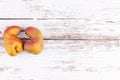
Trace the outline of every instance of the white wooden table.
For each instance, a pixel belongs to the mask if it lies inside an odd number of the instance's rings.
[[[0,0],[0,80],[120,80],[120,23],[120,0]],[[14,57],[8,55],[5,50],[3,44],[3,33],[6,28],[12,25],[16,25],[20,26],[24,29],[29,26],[34,26],[41,30],[43,34],[44,38],[45,48],[43,52],[39,55],[33,55],[28,53],[24,51],[19,55]],[[23,32],[20,36],[22,38],[27,39]]]

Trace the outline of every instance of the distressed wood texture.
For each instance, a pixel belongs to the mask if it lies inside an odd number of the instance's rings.
[[[90,18],[100,20],[115,20],[119,19],[120,16],[119,15],[120,10],[118,9],[120,8],[119,5],[120,1],[118,0],[88,0],[75,0],[77,1],[71,0],[50,0],[52,1],[46,0],[14,0],[10,1],[4,0],[0,0],[0,6],[1,4],[0,11],[0,17],[6,18],[11,17],[13,18],[18,17],[25,17],[42,18]]]
[[[120,34],[119,30],[120,20],[119,22],[120,14],[119,16],[120,8],[119,10],[120,6],[119,5],[120,1],[116,1],[110,0],[112,1],[106,0],[107,1],[101,0],[89,0],[91,1],[85,0],[75,0],[77,1],[71,0],[57,0],[59,1],[54,0],[48,1],[50,0],[13,0],[13,2],[4,0],[1,0],[0,6],[0,27],[1,25],[0,31],[3,32],[3,27],[11,25],[20,25],[24,28],[29,25],[32,25],[40,28],[43,32],[45,38],[60,39],[119,39],[119,34]]]
[[[11,0],[0,0],[0,62],[0,80],[113,80],[115,79],[120,80],[120,62],[119,64],[120,58],[120,22],[119,18],[120,18],[120,0]],[[6,52],[3,45],[3,35],[4,31],[7,27],[12,25],[16,25],[20,26],[23,30],[29,26],[34,26],[41,30],[44,36],[45,48],[43,52],[39,55],[33,55],[28,53],[24,51],[19,55],[14,57],[9,56]],[[18,36],[24,40],[28,39],[23,32]]]
[[[0,60],[1,61],[0,66],[0,79],[4,80],[8,79],[9,80],[41,80],[39,79],[46,80],[57,80],[55,79],[62,80],[81,80],[79,79],[86,80],[90,80],[88,79],[96,80],[100,80],[102,77],[102,80],[110,79],[111,80],[115,78],[113,77],[117,77],[117,80],[119,80],[120,66],[119,59],[120,59],[119,55],[120,57],[119,51],[120,53],[120,41],[110,40],[111,41],[105,40],[107,41],[103,41],[77,40],[45,40],[45,50],[39,55],[34,55],[24,52],[21,54],[15,57],[12,57],[8,55],[5,52],[3,46],[3,42],[1,42],[0,49],[1,49]]]
[[[43,34],[45,39],[120,39],[120,30],[119,32],[120,28],[120,23],[118,22],[119,23],[103,22],[105,21],[101,22],[99,21],[93,22],[88,19],[83,19],[75,20],[77,19],[70,20],[66,19],[68,20],[58,20],[54,19],[56,20],[1,20],[0,23],[0,33],[1,31],[0,36],[2,39],[4,31],[5,30],[7,26],[15,25],[19,25],[20,26],[24,29],[29,26],[34,26],[41,30]],[[23,32],[20,37],[22,38],[26,38],[26,37]]]

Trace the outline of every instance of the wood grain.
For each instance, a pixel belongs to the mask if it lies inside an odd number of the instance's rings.
[[[114,23],[103,21],[93,21],[89,19],[83,18],[79,19],[74,19],[70,20],[72,19],[63,20],[65,19],[59,20],[54,19],[56,20],[1,20],[0,23],[0,36],[2,39],[4,31],[7,27],[8,26],[14,25],[18,25],[22,27],[20,28],[23,28],[23,31],[26,27],[30,26],[34,26],[42,31],[44,38],[45,39],[90,39],[92,40],[96,39],[94,40],[101,39],[114,39],[112,40],[120,39],[119,22],[114,22]],[[22,38],[27,38],[24,33],[21,33],[20,36]]]
[[[63,79],[68,79],[72,80],[76,79],[77,80],[81,79],[88,80],[88,78],[91,79],[95,80],[96,78],[96,77],[92,77],[97,73],[97,77],[100,78],[102,77],[103,79],[108,78],[108,75],[118,76],[113,72],[119,72],[120,70],[119,58],[120,54],[119,55],[120,42],[118,39],[117,41],[111,40],[102,41],[78,40],[45,40],[45,48],[43,52],[39,55],[33,55],[26,52],[24,52],[19,55],[15,57],[12,57],[7,54],[4,49],[2,40],[1,43],[0,48],[2,52],[1,51],[0,58],[0,62],[1,60],[0,67],[0,74],[1,72],[3,76],[0,76],[0,78],[12,80],[12,79],[23,80],[30,80],[43,79],[48,80],[48,78],[54,80],[58,78]],[[106,76],[107,77],[103,77],[104,72],[105,73],[110,73],[112,74],[105,74]],[[91,77],[86,78],[85,75],[91,75]],[[8,77],[4,76],[7,75],[8,75]],[[65,77],[65,76],[69,76],[70,77]],[[8,63],[9,60],[9,65]],[[35,65],[30,65],[33,64]]]
[[[120,27],[119,29],[120,23],[120,1],[116,0],[11,0],[0,0],[0,62],[0,80],[115,80],[113,79],[119,80],[120,68],[120,53]],[[33,55],[28,53],[24,51],[19,55],[15,57],[12,57],[7,54],[4,48],[3,37],[4,30],[10,25],[16,25],[21,26],[22,30],[21,34],[17,36],[25,40],[25,41],[30,39],[24,34],[24,29],[29,26],[34,26],[42,31],[44,37],[45,47],[44,51],[39,55]]]
[[[119,39],[119,23],[120,25],[119,16],[120,18],[119,11],[120,13],[119,7],[120,9],[119,5],[120,1],[112,1],[94,0],[89,1],[87,0],[76,0],[78,1],[70,0],[72,1],[65,0],[57,1],[53,0],[50,2],[47,0],[34,0],[36,1],[30,0],[18,0],[14,2],[3,0],[1,0],[0,6],[0,23],[1,29],[0,27],[1,32],[0,36],[2,39],[3,32],[6,28],[4,27],[11,25],[19,25],[25,28],[28,26],[33,26],[33,25],[42,30],[45,39],[94,39],[112,39],[114,40]],[[24,37],[26,36],[22,35],[24,39]]]
[[[120,13],[119,7],[120,9],[119,5],[120,1],[113,1],[105,0],[107,1],[101,0],[89,0],[91,1],[85,0],[75,0],[77,1],[71,0],[53,0],[52,1],[46,0],[16,0],[10,1],[4,0],[0,0],[1,4],[0,2],[0,17],[7,18],[13,17],[13,18],[17,17],[21,17],[26,18],[24,17],[41,18],[90,18],[100,20],[110,20],[114,21],[118,20],[119,22],[119,16],[120,18],[119,11]]]

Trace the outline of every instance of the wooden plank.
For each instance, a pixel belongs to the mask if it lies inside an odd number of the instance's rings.
[[[53,18],[87,18],[99,20],[112,20],[113,22],[117,20],[118,22],[119,20],[120,14],[119,16],[120,8],[119,10],[120,6],[119,5],[120,1],[106,0],[107,1],[101,0],[90,0],[92,1],[84,0],[75,0],[77,1],[71,0],[57,0],[59,1],[53,0],[52,1],[46,0],[16,0],[10,1],[4,0],[0,0],[0,18],[22,18],[20,17],[27,18],[46,18],[44,19],[48,18],[52,19]]]
[[[23,31],[26,27],[30,26],[34,26],[41,30],[43,34],[45,40],[46,39],[112,39],[117,40],[115,39],[120,39],[120,23],[116,21],[117,22],[111,23],[113,22],[101,21],[97,21],[91,20],[84,18],[82,18],[78,20],[75,19],[71,20],[72,19],[63,20],[65,19],[59,20],[54,19],[56,20],[0,20],[0,37],[2,40],[4,31],[5,30],[7,26],[16,25],[21,26],[22,29],[23,27]],[[23,32],[19,35],[22,38],[27,38]]]
[[[119,74],[120,72],[120,62],[119,64],[120,58],[120,53],[119,55],[120,49],[120,42],[118,39],[117,41],[111,40],[95,41],[85,40],[87,41],[81,40],[45,40],[45,48],[43,52],[39,55],[33,55],[26,52],[25,51],[23,52],[19,55],[15,57],[12,57],[8,55],[5,51],[3,46],[3,42],[1,40],[0,47],[0,75],[1,73],[0,79],[4,79],[13,80],[13,79],[20,80],[37,80],[41,79],[48,80],[57,80],[55,79],[62,80],[60,79],[65,80],[67,79],[72,80],[86,80],[90,79],[94,80],[98,80],[102,78],[104,80],[111,78],[110,80],[114,78],[112,77],[119,77],[116,79],[119,79],[120,77],[116,74]]]

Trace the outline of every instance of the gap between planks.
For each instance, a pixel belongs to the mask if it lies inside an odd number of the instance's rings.
[[[75,41],[74,40],[87,41],[119,41],[120,39],[62,39],[56,38],[58,39],[46,38],[42,39],[45,40],[63,40],[70,41],[68,40],[73,41],[71,40]],[[20,38],[23,40],[30,40],[30,38]],[[3,37],[0,37],[0,40],[3,40]]]
[[[82,18],[72,18],[68,17],[70,18],[0,18],[0,20],[75,20],[84,19]],[[83,18],[86,19],[88,18]]]

